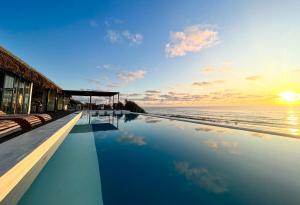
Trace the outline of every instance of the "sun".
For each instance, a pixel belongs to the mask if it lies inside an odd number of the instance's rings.
[[[292,91],[286,91],[279,94],[279,95],[282,100],[287,102],[292,103],[300,100],[300,94],[297,93]]]

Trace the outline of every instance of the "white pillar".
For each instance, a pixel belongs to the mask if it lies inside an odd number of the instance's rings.
[[[32,93],[33,85],[33,84],[31,81],[30,86],[30,92],[29,96],[28,109],[27,114],[30,114],[31,110]]]

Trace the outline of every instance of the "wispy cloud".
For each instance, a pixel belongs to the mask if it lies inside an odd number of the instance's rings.
[[[214,150],[222,150],[227,151],[232,154],[238,154],[240,153],[239,149],[239,145],[238,142],[232,141],[216,141],[210,140],[212,141],[206,141],[206,143],[208,146],[210,148]]]
[[[174,162],[174,166],[176,171],[180,174],[184,176],[188,180],[189,180],[198,186],[207,191],[212,193],[219,194],[229,191],[225,182],[225,181],[222,176],[209,172],[206,168],[198,167],[195,168],[191,167],[189,163],[184,161],[182,162]]]
[[[142,34],[138,33],[133,33],[128,30],[119,31],[117,30],[108,30],[107,33],[107,37],[111,43],[115,43],[123,41],[129,42],[129,44],[134,45],[132,44],[137,44],[137,45],[142,43],[144,38]]]
[[[97,65],[96,68],[103,69],[109,69],[113,67],[113,65],[111,64],[99,64],[101,65]]]
[[[210,47],[216,45],[218,42],[219,37],[218,36],[218,32],[210,26],[196,25],[186,27],[183,31],[175,32],[171,32],[170,35],[170,41],[166,44],[165,49],[165,50],[167,57],[175,57],[184,56],[188,53],[191,52],[193,53],[201,51],[202,49]]]
[[[112,25],[119,24],[123,24],[126,22],[124,20],[113,18],[111,18],[106,20],[105,19],[104,23],[107,27],[114,26]]]
[[[127,72],[122,72],[118,74],[119,79],[123,80],[127,82],[131,81],[135,81],[135,80],[144,78],[144,77],[146,73],[146,71],[144,70],[135,70],[137,71]]]
[[[90,20],[89,23],[90,27],[94,27],[94,28],[99,26],[99,24],[94,20]]]
[[[141,44],[143,40],[143,36],[141,34],[137,33],[134,34],[127,30],[126,30],[122,32],[122,36],[132,43],[137,44]]]
[[[245,77],[246,80],[255,81],[262,79],[260,78],[262,77],[258,75],[255,75],[251,76]]]
[[[207,86],[212,85],[225,83],[225,81],[223,80],[217,80],[213,81],[203,81],[195,82],[191,85],[198,86]]]
[[[147,94],[154,95],[162,93],[160,92],[162,91],[154,90],[146,90],[145,93]]]
[[[146,145],[146,143],[143,137],[137,136],[133,134],[125,132],[125,133],[118,138],[117,141],[123,143],[134,144],[139,146]]]
[[[201,69],[201,73],[206,74],[220,74],[227,73],[231,71],[232,71],[232,63],[228,61],[226,62],[224,62],[218,65],[209,65]]]
[[[112,30],[108,30],[107,33],[106,37],[107,35],[107,37],[111,43],[115,43],[119,41],[120,37],[119,33],[116,31]]]

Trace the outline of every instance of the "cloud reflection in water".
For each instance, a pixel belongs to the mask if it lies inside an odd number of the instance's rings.
[[[125,132],[125,133],[118,138],[117,141],[123,143],[134,144],[139,146],[143,145],[145,145],[148,144],[144,141],[144,137],[137,136],[133,134]]]
[[[205,142],[208,146],[210,148],[214,150],[225,150],[232,154],[238,154],[240,153],[239,148],[239,143],[234,141],[228,141],[222,140],[224,141],[218,141],[210,140]]]
[[[227,185],[222,177],[216,174],[214,174],[210,173],[207,169],[201,167],[199,168],[192,168],[188,162],[174,162],[174,166],[176,171],[180,174],[185,176],[186,179],[191,181],[195,184],[209,192],[215,193],[216,194],[220,194],[228,191]]]

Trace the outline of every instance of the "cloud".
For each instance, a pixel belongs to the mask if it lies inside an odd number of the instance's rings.
[[[141,44],[143,41],[143,35],[139,33],[133,33],[128,30],[121,31],[115,30],[108,30],[107,33],[107,37],[111,43],[115,43],[123,41],[126,41],[130,43],[131,45],[136,44]]]
[[[232,63],[228,61],[227,61],[225,62],[224,62],[218,65],[213,65],[215,66],[210,65],[201,69],[201,73],[206,74],[216,74],[214,73],[219,74],[227,73],[231,71],[232,71]]]
[[[146,90],[145,93],[145,95],[152,96],[154,96],[160,94],[161,92],[157,90]]]
[[[127,133],[125,133],[117,139],[118,142],[125,143],[133,144],[141,146],[144,145],[146,145],[146,142],[145,142],[143,137],[132,135],[134,134]]]
[[[161,122],[161,119],[152,117],[150,116],[146,116],[148,117],[144,117],[146,118],[144,119],[146,123],[156,123]]]
[[[122,32],[123,37],[130,41],[132,43],[137,44],[141,44],[143,40],[143,36],[141,34],[137,33],[134,34],[127,30],[126,30]]]
[[[139,93],[131,93],[126,95],[128,97],[137,97],[143,95]]]
[[[123,24],[126,22],[124,20],[113,18],[111,18],[106,20],[105,19],[104,23],[107,27],[114,26],[112,25],[119,24]]]
[[[136,70],[138,71],[127,72],[123,72],[118,74],[119,79],[126,81],[126,82],[133,81],[135,80],[144,78],[144,77],[146,73],[146,71],[144,70]]]
[[[222,149],[227,151],[232,154],[239,154],[239,146],[238,142],[230,141],[206,141],[206,144],[212,149],[216,150],[220,150]]]
[[[195,128],[196,131],[201,132],[207,132],[222,133],[230,133],[230,130],[228,129],[224,129],[220,127],[220,128],[203,127],[202,127]],[[208,117],[206,120],[210,121],[209,120]]]
[[[195,82],[191,85],[198,86],[207,86],[212,85],[225,83],[225,81],[223,80],[217,80],[213,81],[203,81]]]
[[[174,162],[175,170],[180,174],[184,175],[186,179],[191,181],[198,186],[209,192],[217,194],[220,194],[228,191],[227,185],[226,184],[223,178],[219,175],[210,173],[207,169],[203,168],[191,168],[189,163],[187,162]]]
[[[113,67],[113,65],[109,64],[100,64],[102,65],[97,65],[96,68],[103,69],[109,69]]]
[[[255,81],[262,79],[260,78],[262,77],[258,75],[255,75],[251,76],[245,77],[246,80]]]
[[[118,42],[121,37],[120,36],[118,32],[113,30],[108,30],[107,33],[107,35],[106,35],[109,40],[111,43],[115,43]]]
[[[94,20],[90,20],[89,23],[90,27],[94,27],[94,28],[99,26],[99,24]]]
[[[211,47],[217,44],[218,42],[219,37],[218,36],[218,32],[211,27],[207,26],[197,25],[193,25],[188,27],[187,27],[183,30],[185,31],[175,32],[171,32],[170,35],[170,42],[166,43],[165,50],[167,57],[175,57],[184,56],[188,53],[190,52],[195,53],[201,51],[202,49]]]

